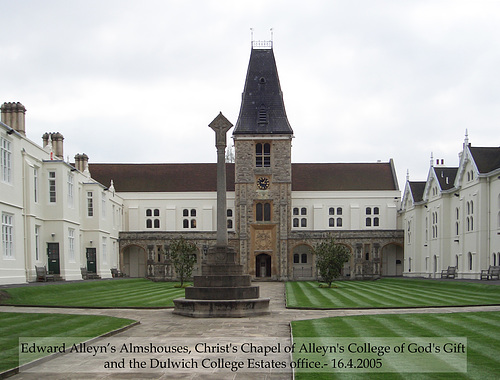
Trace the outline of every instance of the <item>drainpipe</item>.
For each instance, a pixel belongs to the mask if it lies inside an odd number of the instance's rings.
[[[24,237],[23,243],[24,249],[24,260],[25,274],[26,282],[29,282],[29,268],[31,268],[31,263],[29,259],[30,254],[28,251],[28,234],[29,236],[27,217],[27,212],[26,208],[28,204],[28,201],[26,193],[26,152],[24,148],[22,150],[23,161],[22,159],[22,191],[23,193],[22,197],[23,201],[22,209],[23,215]]]

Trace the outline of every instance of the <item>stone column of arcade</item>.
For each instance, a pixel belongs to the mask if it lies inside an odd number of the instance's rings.
[[[211,317],[244,317],[267,314],[269,313],[269,298],[259,298],[259,286],[251,286],[251,276],[243,273],[243,266],[237,263],[237,254],[228,244],[228,237],[226,221],[226,167],[225,163],[226,135],[232,124],[220,113],[209,125],[215,132],[216,136],[217,160],[217,241],[215,246],[209,248],[206,261],[202,267],[202,274],[194,277],[194,286],[185,289],[185,298],[173,300],[175,307],[173,313],[185,316],[206,318]]]

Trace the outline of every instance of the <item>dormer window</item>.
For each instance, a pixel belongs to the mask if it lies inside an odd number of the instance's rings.
[[[267,107],[263,104],[262,104],[259,109],[258,114],[258,124],[260,125],[269,123],[268,122],[268,118]]]

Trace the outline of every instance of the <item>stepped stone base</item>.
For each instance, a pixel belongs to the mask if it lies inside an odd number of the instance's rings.
[[[269,298],[259,298],[259,286],[251,286],[251,276],[243,274],[243,266],[235,263],[236,259],[235,251],[227,247],[215,247],[208,252],[209,259],[202,269],[202,276],[194,276],[194,286],[185,289],[185,298],[173,300],[175,307],[173,313],[184,316],[204,318],[217,317],[221,318],[244,317],[269,314]]]

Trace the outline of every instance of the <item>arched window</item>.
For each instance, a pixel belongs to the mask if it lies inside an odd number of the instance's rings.
[[[367,217],[369,218],[366,218],[366,225],[367,227],[371,227],[371,218]]]
[[[189,228],[189,221],[188,219],[184,219],[183,222],[183,228]]]
[[[152,221],[151,219],[147,219],[146,222],[146,228],[152,228]]]
[[[299,258],[300,258],[298,253],[295,253],[293,256],[293,263],[296,264],[300,263]]]
[[[159,209],[154,209],[154,216],[159,216],[160,214],[159,213]]]
[[[301,215],[307,215],[307,208],[303,207],[302,209],[301,207]]]
[[[333,218],[329,218],[329,227],[335,227],[335,219]]]
[[[298,218],[294,218],[293,221],[293,227],[299,227],[299,220]]]
[[[469,271],[472,271],[473,269],[473,257],[471,252],[469,252],[468,255],[468,261],[469,267]]]
[[[371,209],[372,208],[368,207],[366,209],[366,215],[371,215]]]
[[[301,221],[301,227],[307,227],[307,220],[306,218],[302,218]]]
[[[379,218],[377,217],[376,216],[373,220],[373,226],[378,227],[379,225]]]
[[[335,215],[335,208],[331,207],[329,209],[329,215]]]
[[[146,211],[146,215],[147,217],[152,216],[152,210],[151,209],[147,209]]]
[[[340,218],[337,218],[337,227],[342,227],[342,218],[338,217]]]
[[[196,209],[191,209],[190,214],[191,217],[196,217]]]
[[[379,213],[379,208],[378,207],[374,207],[373,211],[374,215],[378,215]]]
[[[305,264],[306,262],[307,264],[307,255],[306,253],[302,253],[301,256],[301,263]]]
[[[299,208],[295,207],[294,209],[293,207],[293,215],[299,215]]]
[[[342,215],[342,209],[343,208],[339,207],[337,209],[337,215]]]
[[[160,228],[160,221],[159,219],[155,219],[154,222],[154,228]]]

